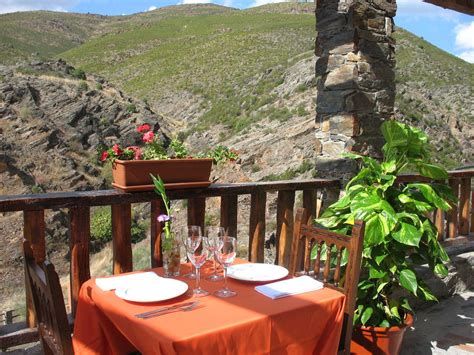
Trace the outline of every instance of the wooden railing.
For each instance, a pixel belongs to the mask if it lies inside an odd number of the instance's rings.
[[[0,212],[8,212],[23,211],[23,224],[24,237],[30,241],[36,261],[41,262],[45,260],[46,254],[45,237],[46,233],[45,210],[68,209],[69,219],[70,279],[70,298],[72,315],[74,315],[79,291],[82,284],[90,278],[89,255],[91,207],[111,205],[112,227],[113,271],[116,274],[133,271],[132,258],[131,227],[132,219],[132,204],[149,202],[151,223],[151,263],[153,267],[161,265],[160,224],[155,220],[164,210],[161,200],[154,192],[124,193],[113,189],[103,191],[69,192],[14,196],[0,196]],[[238,195],[250,195],[250,211],[248,237],[249,261],[264,262],[265,227],[267,212],[267,192],[277,192],[276,231],[276,263],[284,265],[288,265],[293,227],[293,220],[296,191],[302,191],[302,204],[314,217],[320,211],[323,197],[326,205],[337,199],[340,189],[340,180],[328,179],[315,179],[307,181],[292,181],[228,184],[214,184],[205,189],[173,190],[168,191],[168,195],[171,200],[187,200],[187,224],[204,226],[205,220],[206,198],[213,197],[220,197],[220,225],[229,229],[231,233],[237,233]],[[37,338],[34,313],[30,298],[27,291],[27,302],[26,323],[6,325],[0,328],[0,349],[32,341]]]
[[[468,236],[474,232],[474,194],[473,187],[474,169],[462,169],[449,172],[449,178],[447,182],[454,194],[458,199],[457,203],[452,204],[450,212],[445,213],[439,209],[430,216],[438,229],[438,238],[447,244],[458,243],[464,242]],[[419,175],[405,175],[398,179],[401,182],[410,182],[429,181],[429,179],[424,178]]]

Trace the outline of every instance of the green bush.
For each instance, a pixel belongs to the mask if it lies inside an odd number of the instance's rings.
[[[84,71],[84,70],[77,68],[79,69],[74,69],[72,73],[71,74],[74,78],[82,80],[86,80],[86,75]]]
[[[126,108],[127,113],[132,114],[132,113],[136,113],[137,111],[136,105],[132,103],[129,103]]]
[[[88,90],[89,88],[87,82],[83,80],[81,80],[77,87],[77,92],[80,93],[81,93]]]
[[[111,209],[108,207],[103,207],[96,210],[93,215],[91,219],[91,238],[93,241],[97,241],[104,244],[112,240],[112,228]],[[138,223],[137,221],[132,218],[131,237],[132,243],[136,243],[142,240],[146,237],[146,231],[143,224]]]

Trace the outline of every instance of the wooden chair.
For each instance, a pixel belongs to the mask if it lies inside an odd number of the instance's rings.
[[[310,217],[305,209],[300,208],[297,212],[295,223],[294,235],[290,260],[290,274],[296,275],[302,268],[304,274],[312,275],[319,280],[323,262],[322,280],[325,286],[342,292],[346,297],[343,328],[339,348],[339,354],[350,354],[350,347],[353,325],[353,318],[360,270],[364,231],[364,222],[356,221],[352,230],[352,236],[347,236],[316,227],[308,224]],[[343,249],[348,249],[348,261],[345,267],[341,267]],[[317,248],[316,260],[311,261],[311,253],[313,246]],[[322,248],[326,243],[326,259],[322,258]],[[335,267],[331,267],[331,262],[335,253]],[[341,277],[341,269],[345,269],[345,275]],[[331,251],[335,247],[337,252]],[[312,271],[310,268],[313,262]],[[332,276],[329,274],[333,271]]]
[[[27,286],[31,291],[36,317],[39,336],[45,354],[73,354],[71,335],[71,330],[67,315],[64,301],[58,275],[55,270],[53,264],[47,261],[41,264],[36,264],[30,244],[27,240],[23,240],[23,246],[25,270],[27,282]]]

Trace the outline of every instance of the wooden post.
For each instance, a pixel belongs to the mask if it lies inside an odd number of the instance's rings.
[[[90,230],[90,207],[77,207],[69,209],[69,228],[70,250],[71,257],[70,266],[70,287],[71,311],[74,317],[75,315],[80,288],[84,282],[90,278],[89,252]]]
[[[118,274],[133,271],[133,264],[131,242],[131,203],[124,203],[122,204],[112,204],[112,226],[113,248],[113,273]]]
[[[24,238],[29,241],[32,249],[35,260],[38,264],[44,262],[46,254],[45,249],[45,231],[44,210],[37,210],[33,211],[23,211],[24,219]],[[36,326],[36,320],[33,302],[29,285],[25,276],[25,281],[26,285],[25,289],[26,295],[26,322],[29,327],[32,328]]]
[[[458,206],[457,202],[452,204],[452,209],[447,212],[448,234],[449,239],[453,239],[457,236],[458,228]],[[458,198],[459,194],[459,179],[449,179],[449,184],[455,197]]]
[[[237,213],[238,199],[238,195],[229,195],[227,196],[221,196],[221,204],[220,223],[221,227],[227,228],[228,235],[235,237],[237,237]]]
[[[316,196],[317,192],[314,188],[310,190],[303,190],[303,207],[307,212],[308,218],[315,218],[316,214]]]
[[[255,192],[251,194],[251,206],[249,226],[249,260],[253,262],[264,262],[264,253],[265,231],[266,202],[266,192],[262,189],[258,188]]]
[[[470,206],[469,206],[471,191],[471,181],[470,177],[468,178],[462,178],[460,186],[460,200],[459,207],[460,211],[459,220],[459,234],[463,236],[468,236],[469,232],[469,224],[470,220],[469,211]]]
[[[435,213],[435,225],[437,229],[438,233],[438,240],[444,240],[445,229],[444,226],[444,214],[443,210],[439,209],[437,209]]]
[[[187,211],[187,220],[188,226],[192,225],[196,225],[201,227],[202,234],[204,232],[205,218],[205,213],[206,199],[203,197],[199,197],[197,198],[192,198],[188,200]]]
[[[162,200],[152,200],[151,203],[151,224],[150,228],[151,240],[151,266],[154,268],[163,266],[162,252],[161,245],[161,240],[162,224],[157,221],[157,217],[161,214],[166,213],[164,205]]]
[[[474,233],[474,191],[472,191],[471,196],[471,211],[470,228],[470,232],[473,233]]]
[[[277,222],[276,247],[277,253],[276,264],[288,267],[290,258],[294,223],[294,211],[295,191],[278,191],[277,208]]]

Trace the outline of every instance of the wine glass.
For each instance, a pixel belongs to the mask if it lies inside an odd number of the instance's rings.
[[[236,238],[228,236],[223,236],[221,240],[222,247],[217,250],[215,254],[219,263],[223,266],[224,270],[224,288],[217,291],[215,293],[216,296],[224,298],[235,296],[237,293],[229,289],[227,285],[227,269],[233,262],[236,256],[237,248],[237,242]]]
[[[202,265],[206,262],[208,255],[208,250],[204,242],[203,238],[199,235],[194,235],[187,238],[185,242],[185,246],[188,258],[195,267],[196,269],[196,287],[193,291],[193,296],[198,297],[206,296],[210,293],[200,288],[200,269]]]
[[[191,237],[197,236],[202,237],[201,228],[200,226],[194,225],[184,226],[181,236],[183,246],[185,246],[186,242],[187,239]],[[196,279],[196,273],[194,269],[194,265],[192,264],[190,273],[183,275],[183,277],[190,279]]]
[[[225,229],[222,227],[211,226],[206,228],[206,240],[209,251],[212,255],[214,267],[214,271],[212,275],[208,276],[206,279],[210,281],[219,281],[223,279],[223,276],[217,274],[217,264],[216,257],[215,253],[216,253],[218,249],[222,247],[222,239],[225,235]]]

